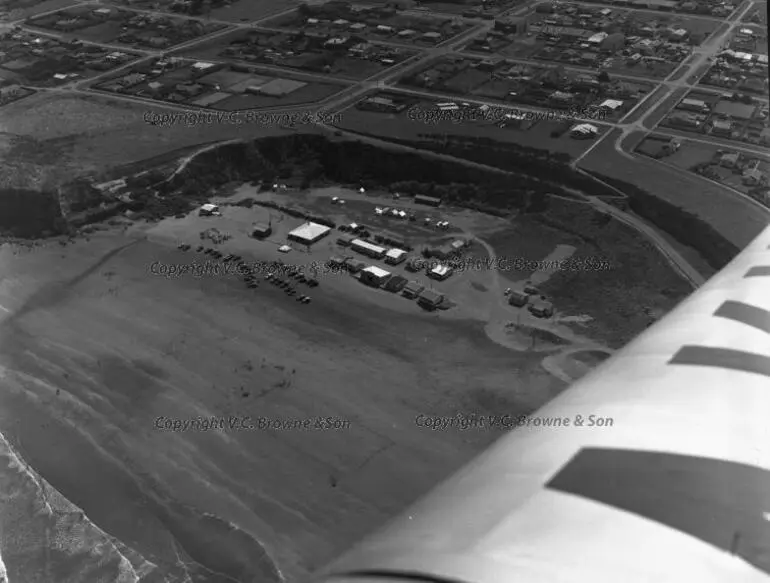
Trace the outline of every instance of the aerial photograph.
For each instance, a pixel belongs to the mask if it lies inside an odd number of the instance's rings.
[[[770,582],[770,107],[767,0],[0,0],[0,455],[0,583],[478,583],[646,581]]]

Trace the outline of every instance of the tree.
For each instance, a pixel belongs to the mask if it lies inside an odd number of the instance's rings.
[[[611,80],[609,74],[605,71],[601,71],[598,76],[597,79],[600,83],[609,83]]]

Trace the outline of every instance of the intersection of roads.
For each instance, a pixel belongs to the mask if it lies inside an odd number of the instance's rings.
[[[432,48],[423,50],[411,58],[358,82],[335,79],[325,75],[291,70],[291,77],[310,82],[336,83],[344,87],[341,91],[312,105],[306,104],[265,108],[265,111],[297,112],[312,109],[329,113],[338,113],[351,106],[369,93],[383,90],[432,100],[441,99],[449,101],[460,99],[474,105],[506,106],[497,102],[481,99],[397,86],[398,79],[424,66],[427,62],[451,55],[463,56],[459,49],[473,37],[492,31],[495,21],[475,21],[471,29]],[[629,134],[638,131],[648,132],[654,128],[655,122],[649,124],[649,118],[654,114],[661,118],[656,106],[668,99],[675,91],[695,88],[704,66],[722,50],[736,27],[741,26],[742,20],[756,5],[766,0],[749,0],[728,19],[729,20],[699,47],[695,49],[692,55],[657,85],[666,91],[651,91],[619,122],[591,121],[594,125],[606,127],[606,131],[575,161],[575,165],[615,132],[608,131],[613,127],[621,130],[615,140],[615,149],[623,154],[621,144]],[[165,51],[128,48],[122,45],[82,41],[86,44],[117,51],[126,50],[142,55],[139,61],[134,61],[87,79],[75,81],[42,91],[95,94],[91,87],[104,78],[134,67],[142,61],[156,59],[162,56],[182,56],[183,52],[239,29],[256,29],[277,32],[286,30],[263,25],[276,18],[294,12],[294,7],[248,23],[235,23],[203,16],[184,16],[189,19],[226,25],[223,30],[183,43]],[[767,149],[711,136],[694,136],[688,133],[659,127],[655,133],[668,137],[726,147],[749,154],[767,156]],[[191,111],[191,106],[157,101],[149,98],[118,94],[96,92],[116,99],[135,102],[170,111]],[[67,36],[26,27],[22,19],[9,23],[39,35],[62,38]],[[259,69],[278,74],[287,74],[286,69],[259,63]],[[134,12],[165,16],[169,14],[153,10],[125,7]],[[532,9],[529,4],[509,10],[507,14],[521,14]],[[379,40],[373,44],[405,48],[406,46]],[[542,109],[516,105],[518,111],[543,111]],[[455,15],[430,13],[436,16],[447,18],[463,18]],[[651,82],[650,78],[622,75],[623,77]],[[526,64],[544,64],[524,59],[511,59]],[[232,63],[226,59],[207,59],[207,62]],[[426,16],[427,12],[406,10],[416,16]],[[730,90],[708,89],[717,93],[731,94]],[[588,70],[568,66],[564,68],[584,72]],[[92,4],[94,2],[81,2],[72,6]],[[61,9],[55,9],[38,15],[53,13]]]
[[[767,157],[766,149],[710,136],[694,136],[685,132],[655,127],[664,114],[658,107],[676,93],[695,88],[708,63],[723,49],[736,28],[742,25],[742,20],[757,4],[762,4],[767,0],[748,0],[726,21],[715,19],[723,24],[677,68],[664,79],[618,122],[590,121],[605,130],[591,146],[573,161],[573,167],[579,171],[578,163],[613,135],[616,153],[629,158],[635,157],[622,149],[622,142],[633,132],[648,132],[655,129],[655,133],[684,141],[708,144],[746,153]],[[345,88],[318,103],[266,108],[262,110],[278,113],[314,112],[339,113],[352,106],[368,94],[384,90],[394,93],[432,100],[461,101],[471,104],[504,107],[507,105],[487,100],[402,87],[396,84],[400,78],[441,57],[464,55],[460,50],[471,38],[493,30],[494,21],[474,21],[471,29],[432,48],[422,50],[411,58],[358,82],[331,78],[325,75],[292,71],[291,76],[300,80],[339,84]],[[155,110],[190,112],[191,106],[161,102],[142,97],[100,92],[89,89],[103,78],[132,68],[141,62],[168,56],[182,56],[182,52],[239,29],[279,30],[264,25],[269,21],[296,10],[291,8],[248,23],[235,23],[202,16],[189,18],[203,22],[227,25],[224,29],[163,51],[139,50],[118,45],[82,41],[86,45],[93,45],[118,51],[130,51],[142,55],[140,59],[90,78],[43,90],[67,94],[100,94],[110,98],[151,106]],[[705,280],[665,239],[639,219],[596,197],[583,194],[586,203],[632,226],[654,244],[673,267],[696,288]],[[725,186],[732,194],[740,197],[770,219],[770,210],[741,192]],[[197,154],[225,143],[240,141],[243,137],[206,145],[183,159],[177,173]],[[37,34],[58,38],[66,36],[26,27],[23,19],[8,23]],[[259,64],[259,69],[285,76],[287,69]],[[511,9],[506,14],[519,15],[531,10],[531,3]],[[169,17],[166,13],[129,7],[131,11]],[[322,129],[344,134],[349,132],[315,121]],[[517,106],[516,111],[544,112],[541,108]],[[405,48],[405,45],[380,41],[373,44]],[[375,138],[356,135],[357,140],[380,142]],[[434,17],[461,18],[455,15],[429,13]],[[226,60],[205,58],[207,62],[232,63]],[[426,12],[406,10],[416,16],[426,16]],[[584,72],[588,70],[569,66],[564,68]],[[531,61],[512,58],[525,64]],[[94,3],[82,2],[74,6]],[[57,12],[59,8],[42,14]],[[638,77],[647,82],[654,80]],[[720,92],[717,88],[708,91]]]

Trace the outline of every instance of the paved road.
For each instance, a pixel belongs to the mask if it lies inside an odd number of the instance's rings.
[[[662,80],[646,76],[628,74],[624,72],[607,72],[612,77],[653,84],[657,87],[662,86],[673,88],[692,88],[695,83],[684,79],[676,79],[676,73],[682,69],[682,65],[688,65],[693,62],[699,66],[703,64],[701,52],[693,52],[687,59],[696,58],[692,61],[686,60]],[[562,67],[566,71],[571,71],[584,74],[596,74],[596,68],[582,66],[554,61],[547,62],[517,57],[506,57],[506,61],[541,67],[550,65]],[[702,88],[712,93],[731,97],[737,91],[711,86]],[[470,51],[461,51],[456,54],[462,56],[476,58],[489,58],[490,54],[477,53]],[[769,102],[769,98],[762,96],[755,96],[758,101]]]
[[[591,205],[599,211],[612,216],[639,232],[659,250],[669,264],[685,279],[695,288],[703,284],[706,280],[671,244],[648,225],[638,218],[615,207],[600,198],[588,195],[581,191],[570,189],[572,193],[581,197],[584,202]],[[411,152],[426,156],[482,169],[488,171],[506,174],[511,174],[501,169],[457,158],[447,155],[418,149],[408,146],[357,134],[333,128],[326,128],[335,131],[353,139],[379,147]],[[581,170],[587,176],[597,181],[602,182]],[[624,193],[618,194],[624,198]]]
[[[390,86],[387,91],[422,98],[433,101],[441,100],[452,101],[460,101],[476,105],[493,105],[506,108],[520,112],[537,112],[541,113],[549,111],[538,107],[505,104],[505,105],[484,99],[465,97],[459,97],[455,94],[448,94],[395,86]],[[653,133],[674,138],[685,139],[693,142],[728,147],[733,150],[759,156],[768,157],[768,152],[766,148],[733,142],[719,138],[712,138],[708,136],[696,137],[691,134],[666,128],[657,128]],[[628,124],[621,122],[598,121],[593,119],[581,121],[590,121],[591,124],[609,129],[616,128],[624,130],[626,135],[636,131],[643,131],[648,132],[651,131],[641,125],[651,112],[647,112],[635,122]],[[652,92],[641,100],[639,104],[626,115],[627,118],[639,108],[649,107],[651,111],[655,111],[655,106],[663,100],[657,98],[652,105],[646,101],[652,96]],[[572,162],[574,166],[598,146],[612,132],[608,131],[596,141],[582,154]]]
[[[337,94],[318,103],[316,110],[334,112],[344,109],[370,91],[385,89],[434,100],[441,98],[452,100],[460,99],[471,103],[497,105],[502,104],[452,95],[444,95],[393,86],[397,79],[435,59],[454,53],[471,38],[492,30],[494,21],[483,21],[476,24],[468,31],[433,48],[425,50],[401,63],[354,84]],[[688,59],[662,81],[668,90],[652,102],[652,91],[627,114],[626,119],[640,111],[645,112],[632,123],[592,122],[597,124],[622,130],[615,142],[616,150],[627,156],[631,155],[622,151],[621,145],[624,138],[634,131],[647,131],[643,123],[654,113],[657,104],[663,102],[678,88],[694,86],[691,76],[721,49],[726,38],[755,4],[752,0],[730,18],[730,27],[714,35],[695,51],[695,58]],[[702,280],[695,270],[649,227],[635,218],[598,199],[585,195],[586,201],[600,210],[611,214],[642,233],[659,248],[668,261],[694,285],[699,285]],[[149,59],[191,48],[239,29],[252,29],[269,20],[290,13],[293,8],[247,24],[212,19],[205,16],[189,17],[193,20],[228,25],[226,29],[162,51],[142,50],[102,43],[87,43],[96,46],[139,53]],[[160,104],[152,100],[123,95],[109,94],[113,98],[151,104],[157,108],[188,111],[192,108],[187,105]],[[83,93],[83,85],[94,83],[94,78],[53,89],[54,91]],[[395,147],[391,142],[356,135],[356,139],[383,147]],[[575,160],[575,165],[606,139],[613,132],[606,132],[582,155]],[[759,154],[766,153],[748,146],[729,145],[732,149]],[[163,16],[175,16],[153,10],[132,9],[137,12]],[[291,111],[308,108],[304,105],[278,108],[274,111]],[[183,170],[196,153],[185,158],[175,174]],[[687,138],[692,141],[714,144],[715,140],[708,138]],[[517,107],[512,108],[527,111],[544,111],[537,108]],[[656,130],[663,135],[680,136],[667,130]],[[99,75],[95,79],[114,74],[116,69]],[[220,143],[205,146],[201,151],[217,147]],[[134,66],[135,62],[118,68],[118,71]],[[341,131],[319,124],[328,131]],[[314,74],[302,74],[312,79]],[[225,143],[232,143],[240,140],[229,140]],[[51,36],[68,36],[45,33]],[[23,25],[23,20],[13,23]],[[460,160],[449,157],[456,163]],[[511,11],[521,11],[521,7]],[[499,170],[483,167],[492,171]]]
[[[653,103],[649,101],[652,91],[625,116],[629,118],[639,110],[644,110],[644,113],[633,122],[626,124],[617,124],[623,128],[614,144],[614,149],[624,155],[621,145],[627,136],[636,131],[647,131],[644,122],[655,113],[657,104],[666,101],[678,87],[694,88],[697,81],[689,81],[690,77],[695,75],[702,66],[719,52],[727,39],[732,33],[735,27],[740,26],[740,20],[755,6],[752,0],[742,9],[735,13],[729,27],[707,39],[699,49],[696,58],[684,62],[663,81],[667,82],[672,78],[685,78],[684,84],[669,85],[668,90]],[[572,162],[575,167],[606,139],[611,133],[607,133],[602,136],[586,151]],[[731,141],[730,147],[738,150],[765,156],[767,150],[744,145],[733,146]],[[720,140],[705,138],[694,138],[686,135],[687,140],[719,146]],[[657,129],[656,133],[679,138],[686,137],[665,129]]]
[[[458,99],[456,95],[427,92],[392,86],[399,78],[430,61],[454,53],[471,38],[491,30],[494,25],[494,21],[483,21],[477,23],[468,31],[433,48],[425,50],[393,67],[377,73],[359,82],[351,81],[349,87],[317,104],[319,110],[335,112],[345,108],[369,92],[386,89],[429,99],[433,98]],[[686,61],[661,82],[670,88],[664,95],[651,102],[652,92],[645,96],[626,117],[630,116],[640,110],[646,110],[634,123],[592,122],[598,125],[622,128],[622,133],[616,142],[617,149],[625,137],[634,131],[647,129],[643,124],[653,112],[657,103],[664,101],[679,87],[691,87],[695,84],[685,79],[695,72],[720,49],[725,39],[753,7],[755,2],[749,2],[732,16],[730,26],[706,41],[697,51],[696,58]],[[291,13],[294,9],[289,9],[247,24],[230,22],[201,16],[188,18],[204,22],[212,22],[228,25],[227,29],[182,44],[165,51],[135,50],[149,59],[191,48],[238,29],[250,29],[272,19]],[[81,80],[47,90],[52,91],[82,91],[86,85],[92,85],[105,77],[133,66],[137,63],[131,63],[87,80]],[[187,105],[160,104],[154,100],[118,94],[108,94],[113,98],[132,101],[170,110],[187,111],[194,109]],[[660,129],[657,133],[709,144],[724,143],[719,139],[684,136],[673,130]],[[736,146],[729,142],[730,147],[751,154],[764,154],[763,150],[746,145]],[[297,76],[305,79],[330,82],[327,76],[298,72]],[[576,160],[575,165],[584,158],[606,138],[608,131]],[[275,111],[294,111],[307,108],[307,105],[270,108]],[[468,103],[500,105],[494,101],[463,98]],[[153,10],[130,8],[136,12],[165,16],[169,14]],[[104,48],[134,50],[105,43],[85,43]],[[284,73],[285,69],[267,65],[257,65],[267,70]],[[524,111],[544,111],[540,108],[519,106],[512,108]],[[519,11],[524,8],[516,7],[507,12]],[[49,36],[68,36],[47,32]],[[222,58],[216,62],[229,62]],[[681,74],[684,68],[688,74]],[[57,12],[52,10],[42,14]]]
[[[651,227],[639,218],[621,210],[598,197],[588,196],[592,205],[600,211],[610,215],[644,235],[663,255],[671,266],[696,289],[705,283],[706,279],[663,237]],[[578,171],[598,182],[617,191],[619,195],[626,195],[610,185],[578,168]]]

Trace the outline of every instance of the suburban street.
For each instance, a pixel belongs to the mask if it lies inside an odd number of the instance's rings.
[[[495,22],[467,19],[453,15],[440,16],[458,18],[474,23],[471,29],[432,48],[422,49],[413,57],[360,81],[333,78],[319,73],[291,71],[292,77],[309,82],[336,83],[346,88],[312,106],[307,104],[269,107],[264,110],[289,113],[311,109],[334,113],[346,109],[369,93],[385,90],[431,100],[461,100],[472,104],[496,106],[523,112],[545,112],[544,108],[514,105],[493,100],[407,88],[396,85],[399,79],[434,60],[453,55],[463,56],[461,49],[473,38],[492,30]],[[728,19],[729,25],[719,29],[699,47],[693,51],[693,55],[662,80],[630,75],[621,75],[630,79],[655,83],[668,89],[661,95],[652,90],[618,122],[585,120],[606,129],[592,145],[573,162],[575,166],[601,144],[611,134],[610,129],[619,128],[621,132],[615,143],[615,150],[622,151],[621,144],[628,135],[636,131],[650,131],[645,123],[658,107],[678,89],[694,89],[697,83],[696,73],[720,51],[733,31],[758,2],[751,0]],[[292,12],[294,8],[277,12],[259,20],[246,23],[238,23],[201,16],[185,17],[194,20],[225,25],[225,29],[165,50],[138,49],[115,44],[84,42],[82,43],[107,49],[129,51],[143,55],[143,59],[126,64],[88,79],[76,80],[64,85],[42,90],[55,92],[94,93],[90,88],[103,78],[133,67],[139,62],[166,55],[182,57],[183,52],[239,29],[285,30],[263,27],[269,21]],[[766,149],[706,135],[699,135],[667,128],[656,128],[656,134],[693,142],[727,147],[747,154],[767,156]],[[191,111],[191,106],[159,102],[149,98],[109,93],[104,95],[116,99],[149,105],[156,109],[172,111]],[[22,19],[12,23],[37,34],[65,39],[74,36],[41,31],[25,26]],[[256,67],[269,73],[285,73],[286,69],[261,63]],[[130,7],[131,11],[159,16],[174,16],[160,11]],[[545,63],[526,59],[508,59],[515,62],[541,65]],[[376,41],[372,44],[405,48],[402,44]],[[578,67],[568,66],[564,69],[588,72],[592,70]],[[506,11],[514,14],[528,8],[520,6]],[[731,92],[715,88],[709,88],[713,93],[726,94]],[[228,63],[227,59],[205,59],[217,63]],[[409,10],[409,14],[426,15],[423,11]],[[74,6],[89,4],[83,1]],[[42,14],[53,13],[57,10],[51,10]],[[633,122],[623,121],[635,117]]]
[[[656,85],[621,120],[614,122],[585,119],[604,130],[591,146],[573,161],[572,166],[580,171],[579,163],[612,136],[616,136],[613,145],[616,152],[625,157],[634,158],[633,154],[623,150],[622,143],[631,133],[653,131],[659,135],[715,146],[721,146],[750,155],[767,157],[766,149],[706,135],[697,135],[655,126],[663,115],[657,108],[676,92],[695,88],[704,67],[721,51],[735,29],[758,2],[750,0],[727,20],[728,25],[720,28],[664,79],[658,80],[638,76],[618,75],[633,80],[640,80]],[[452,55],[463,56],[461,49],[473,38],[492,30],[495,22],[465,19],[473,24],[471,29],[432,48],[408,47],[420,50],[416,55],[360,81],[334,79],[322,74],[291,70],[292,77],[310,82],[336,83],[345,87],[341,91],[316,103],[265,108],[261,111],[292,113],[300,111],[338,113],[350,107],[368,94],[384,90],[393,93],[434,101],[460,101],[476,105],[487,105],[520,112],[547,112],[544,108],[522,106],[469,96],[443,93],[399,86],[398,81],[406,75],[424,67],[429,62]],[[133,67],[143,60],[156,59],[162,55],[189,58],[182,53],[239,29],[276,31],[280,29],[263,28],[267,22],[292,11],[292,8],[249,23],[234,23],[201,16],[189,18],[203,22],[227,25],[225,29],[165,50],[139,50],[120,45],[86,42],[82,44],[141,54],[142,58],[88,79],[78,80],[46,91],[75,94],[94,94],[99,92],[89,89],[103,78]],[[676,270],[696,288],[705,280],[663,237],[639,219],[594,196],[579,192],[584,201],[604,213],[610,214],[644,235]],[[160,102],[147,98],[110,93],[100,93],[108,98],[148,105],[157,110],[184,112],[194,110],[190,106]],[[315,123],[326,131],[384,147],[409,148],[325,125],[318,119]],[[225,144],[240,141],[234,139],[207,145],[183,158],[174,174],[180,173],[197,154]],[[13,23],[38,34],[66,39],[73,35],[58,35],[26,27],[21,20]],[[259,63],[256,67],[269,73],[285,74],[287,69]],[[727,192],[751,201],[770,217],[770,210],[736,190],[727,188]],[[129,8],[134,11],[159,16],[171,16],[161,11]],[[378,45],[404,49],[404,45],[375,40]],[[546,65],[542,62],[523,59],[508,59],[525,64]],[[528,10],[528,6],[520,6],[507,12],[519,13]],[[593,70],[569,66],[564,69],[588,72]],[[209,59],[205,61],[227,63],[227,59]],[[645,124],[653,114],[657,116],[655,123]],[[712,92],[725,94],[729,91],[709,88]],[[407,11],[416,15],[425,15],[420,11]],[[443,156],[435,153],[424,153],[431,156]],[[486,170],[502,171],[484,166]],[[461,161],[476,166],[482,165]]]

